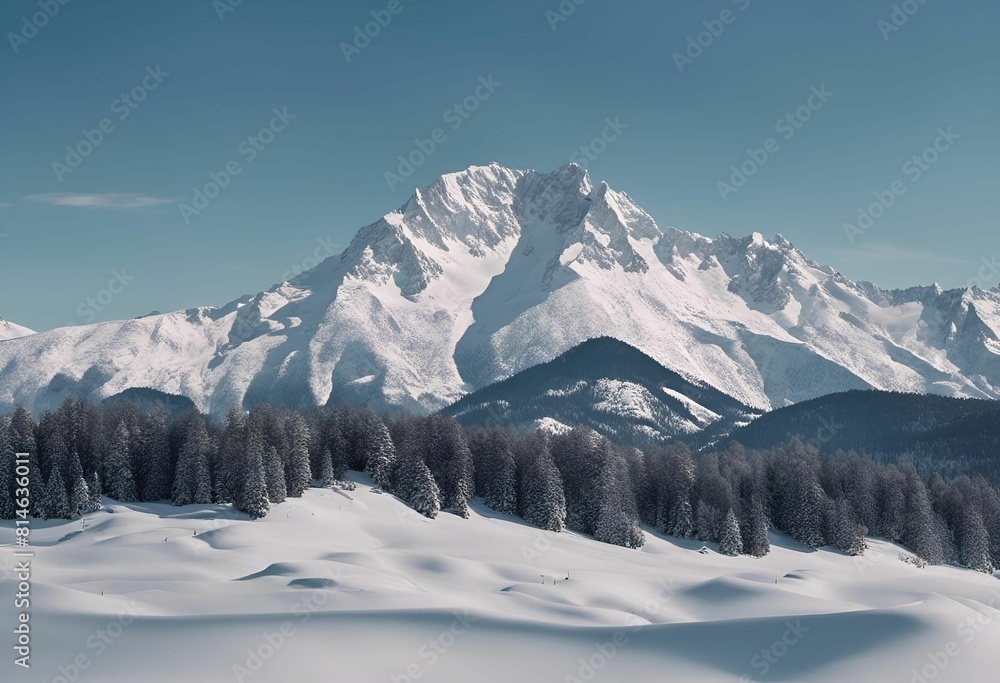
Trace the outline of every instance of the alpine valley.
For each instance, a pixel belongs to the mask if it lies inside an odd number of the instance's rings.
[[[661,365],[670,376],[656,410],[674,411],[676,433],[698,432],[722,413],[751,417],[761,412],[842,391],[868,389],[994,399],[1000,397],[1000,291],[975,288],[944,291],[937,285],[890,291],[847,279],[832,268],[811,261],[782,236],[708,237],[658,225],[626,194],[592,182],[584,169],[572,163],[547,174],[490,164],[446,175],[414,193],[402,207],[360,230],[345,251],[293,279],[226,304],[35,333],[3,321],[0,327],[0,412],[21,404],[33,412],[51,409],[69,395],[98,402],[132,389],[187,398],[203,411],[219,417],[232,407],[250,408],[264,402],[296,408],[344,402],[380,410],[427,413],[446,408],[471,393],[556,358],[591,338],[613,337]],[[598,398],[634,411],[636,382]]]

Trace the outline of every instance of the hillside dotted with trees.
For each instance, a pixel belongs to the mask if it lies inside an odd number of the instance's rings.
[[[797,441],[749,453],[736,441],[696,457],[680,441],[641,450],[615,444],[590,429],[577,428],[558,434],[498,427],[462,426],[445,415],[386,417],[344,406],[297,412],[261,405],[248,413],[234,411],[218,426],[193,409],[169,417],[163,407],[145,410],[128,401],[97,406],[71,399],[36,420],[22,408],[0,419],[0,518],[12,519],[24,496],[15,472],[15,453],[30,454],[29,513],[38,518],[72,518],[100,508],[102,495],[123,502],[170,500],[174,505],[229,504],[253,518],[263,517],[288,497],[300,497],[309,486],[350,486],[348,470],[368,473],[379,487],[430,519],[443,512],[468,517],[470,498],[478,496],[495,511],[518,516],[536,527],[556,532],[569,528],[608,543],[637,549],[644,544],[644,530],[715,543],[722,554],[762,556],[769,552],[769,528],[785,533],[807,547],[831,546],[853,556],[864,551],[866,536],[898,542],[928,563],[956,563],[988,574],[1000,565],[1000,494],[983,478],[962,475],[948,482],[937,473],[924,480],[910,464],[882,464],[854,451],[821,456],[814,446]]]

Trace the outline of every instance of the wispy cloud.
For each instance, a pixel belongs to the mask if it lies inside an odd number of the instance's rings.
[[[27,200],[62,206],[96,209],[129,209],[150,207],[168,203],[172,200],[136,193],[121,193],[87,194],[53,192],[27,196]]]
[[[12,205],[8,203],[0,202],[0,208],[10,208],[13,206]]]
[[[834,260],[843,259],[850,259],[870,263],[895,263],[912,262],[965,265],[975,263],[970,259],[953,256],[930,250],[917,249],[888,243],[872,242],[852,248],[829,248],[816,250],[823,254],[825,258]]]

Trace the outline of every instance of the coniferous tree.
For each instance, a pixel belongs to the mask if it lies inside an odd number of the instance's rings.
[[[721,521],[721,514],[718,509],[702,500],[698,502],[697,512],[695,520],[695,531],[697,539],[703,541],[717,541],[719,529]]]
[[[438,487],[433,475],[421,456],[419,451],[415,449],[408,449],[401,456],[398,469],[396,473],[396,481],[394,488],[396,495],[404,502],[419,513],[433,519],[441,508]]]
[[[269,510],[264,462],[264,448],[263,437],[257,430],[252,430],[248,435],[246,457],[244,461],[244,472],[241,478],[241,489],[234,500],[234,506],[254,519],[266,516]]]
[[[520,438],[515,447],[515,454],[518,464],[519,489],[518,500],[520,516],[528,522],[542,529],[557,532],[562,531],[565,527],[567,513],[565,496],[559,470],[556,465],[549,450],[549,442],[545,435],[537,432]]]
[[[35,435],[35,424],[30,414],[22,407],[18,405],[11,417],[9,429],[10,447],[15,453],[27,453],[29,457],[29,494],[30,498],[29,515],[40,518],[43,514],[42,506],[46,491],[46,485],[42,468],[41,468]]]
[[[477,493],[482,496],[486,505],[499,512],[510,514],[517,514],[517,489],[516,466],[509,440],[503,431],[495,426],[476,435],[475,449],[470,442],[470,450],[473,454],[474,467],[477,481]]]
[[[356,434],[357,448],[365,454],[365,470],[373,479],[378,486],[387,490],[392,484],[392,475],[396,459],[396,451],[388,430],[384,422],[372,413],[365,411],[360,414]]]
[[[0,417],[0,519],[14,519],[16,514],[15,495],[16,483],[16,459],[13,450],[10,445],[9,431],[9,422],[6,418]]]
[[[644,537],[639,526],[637,512],[633,492],[629,489],[624,463],[616,458],[607,462],[598,487],[602,497],[599,515],[594,536],[599,541],[631,548],[640,548],[644,543]]]
[[[53,519],[68,518],[70,515],[70,506],[66,488],[63,481],[60,469],[57,467],[53,469],[47,485],[45,500],[43,504],[44,517],[48,519]]]
[[[322,422],[321,441],[318,445],[312,461],[313,477],[320,480],[324,479],[323,471],[326,466],[326,461],[330,461],[333,472],[331,480],[345,478],[348,467],[348,451],[347,442],[343,433],[349,413],[341,410],[330,412]]]
[[[856,520],[846,499],[842,497],[834,501],[829,501],[827,511],[827,527],[826,538],[830,544],[849,555],[859,555],[863,553],[866,547],[863,527]]]
[[[324,454],[320,462],[320,467],[318,479],[320,487],[330,487],[337,481],[337,477],[333,467],[333,457],[328,449],[324,449]]]
[[[268,446],[265,464],[266,487],[268,500],[273,503],[282,503],[286,498],[287,492],[284,465],[282,460],[274,446]]]
[[[145,420],[145,426],[142,433],[144,443],[143,450],[145,457],[144,469],[145,475],[142,488],[142,499],[146,501],[157,501],[167,499],[171,497],[173,474],[168,442],[166,414],[162,406],[158,406],[156,410]]]
[[[972,506],[967,506],[963,511],[961,518],[961,526],[958,534],[959,544],[959,553],[962,564],[971,569],[988,574],[992,574],[994,570],[990,553],[989,538],[980,512]]]
[[[129,434],[124,422],[119,422],[108,445],[104,461],[106,493],[108,497],[124,502],[136,501],[135,485],[129,462]]]
[[[189,423],[187,433],[180,447],[171,498],[173,505],[207,504],[212,502],[212,487],[209,460],[211,444],[203,418],[199,417]]]
[[[748,555],[755,557],[762,557],[768,554],[770,548],[767,525],[767,521],[763,505],[757,499],[751,503],[749,516],[743,528],[744,552]]]
[[[723,520],[721,527],[719,545],[720,553],[729,556],[734,556],[742,554],[744,550],[744,546],[740,529],[739,523],[731,507],[727,512]]]
[[[220,439],[218,456],[215,462],[214,485],[214,500],[221,503],[234,502],[235,498],[242,487],[242,477],[245,473],[246,441],[246,425],[245,414],[234,409],[229,411]]]
[[[310,434],[306,420],[300,416],[296,415],[289,420],[289,439],[291,447],[287,472],[287,496],[292,497],[301,497],[310,484],[311,479],[309,446]]]
[[[680,538],[691,538],[694,532],[694,527],[693,514],[690,501],[686,498],[675,501],[669,514],[668,525],[666,532],[668,535]]]
[[[935,516],[926,486],[919,478],[913,467],[906,467],[903,472],[905,484],[904,498],[906,503],[901,538],[902,543],[920,557],[932,564],[941,563],[944,555],[942,545],[935,522]]]
[[[89,497],[87,508],[87,512],[100,510],[102,507],[102,489],[98,473],[95,469],[91,476],[91,481],[88,485]]]
[[[471,455],[460,428],[455,420],[439,415],[434,415],[420,420],[424,427],[421,439],[424,445],[425,462],[434,477],[439,490],[441,509],[467,518],[469,514],[467,503],[473,492],[474,484],[474,469]]]
[[[89,488],[82,474],[76,479],[69,497],[69,508],[70,512],[69,516],[73,518],[81,516],[90,510],[90,495]]]

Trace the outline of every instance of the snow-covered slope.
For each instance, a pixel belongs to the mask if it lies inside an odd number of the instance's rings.
[[[29,335],[34,334],[34,331],[30,329],[10,322],[0,317],[0,341],[17,338]]]
[[[541,531],[474,502],[469,520],[447,514],[428,520],[362,479],[355,492],[314,489],[273,508],[266,518],[252,522],[222,506],[123,505],[106,500],[108,507],[79,521],[32,521],[31,674],[16,669],[9,654],[0,665],[0,680],[134,682],[388,682],[483,683],[590,681],[642,683],[668,681],[912,681],[913,670],[930,672],[935,683],[994,680],[1000,660],[1000,583],[994,577],[949,566],[918,568],[898,560],[900,548],[879,540],[859,559],[826,549],[811,551],[777,534],[766,558],[726,557],[695,542],[649,535],[641,551],[603,544],[578,534]],[[13,521],[0,523],[0,588],[10,597],[16,590]],[[0,601],[0,621],[14,629],[17,610],[12,597]]]
[[[944,291],[934,287],[892,292],[853,282],[809,260],[785,239],[706,237],[669,228],[663,230],[625,194],[591,182],[585,170],[571,163],[550,174],[511,170],[494,164],[447,175],[414,194],[401,208],[361,230],[346,250],[293,280],[219,308],[202,308],[124,321],[53,330],[0,345],[0,408],[17,403],[44,409],[71,393],[98,400],[136,386],[187,396],[201,408],[219,414],[231,406],[266,401],[295,405],[343,401],[418,411],[435,411],[473,390],[555,357],[588,338],[613,335],[683,376],[705,382],[756,408],[780,406],[836,391],[870,388],[996,398],[1000,393],[1000,292],[976,289]]]
[[[723,434],[758,417],[760,413],[709,386],[693,383],[667,369],[635,348],[609,336],[586,341],[552,360],[521,371],[516,375],[468,394],[442,412],[465,424],[497,424],[523,427],[584,425],[620,444],[641,446],[663,442],[678,436]]]

